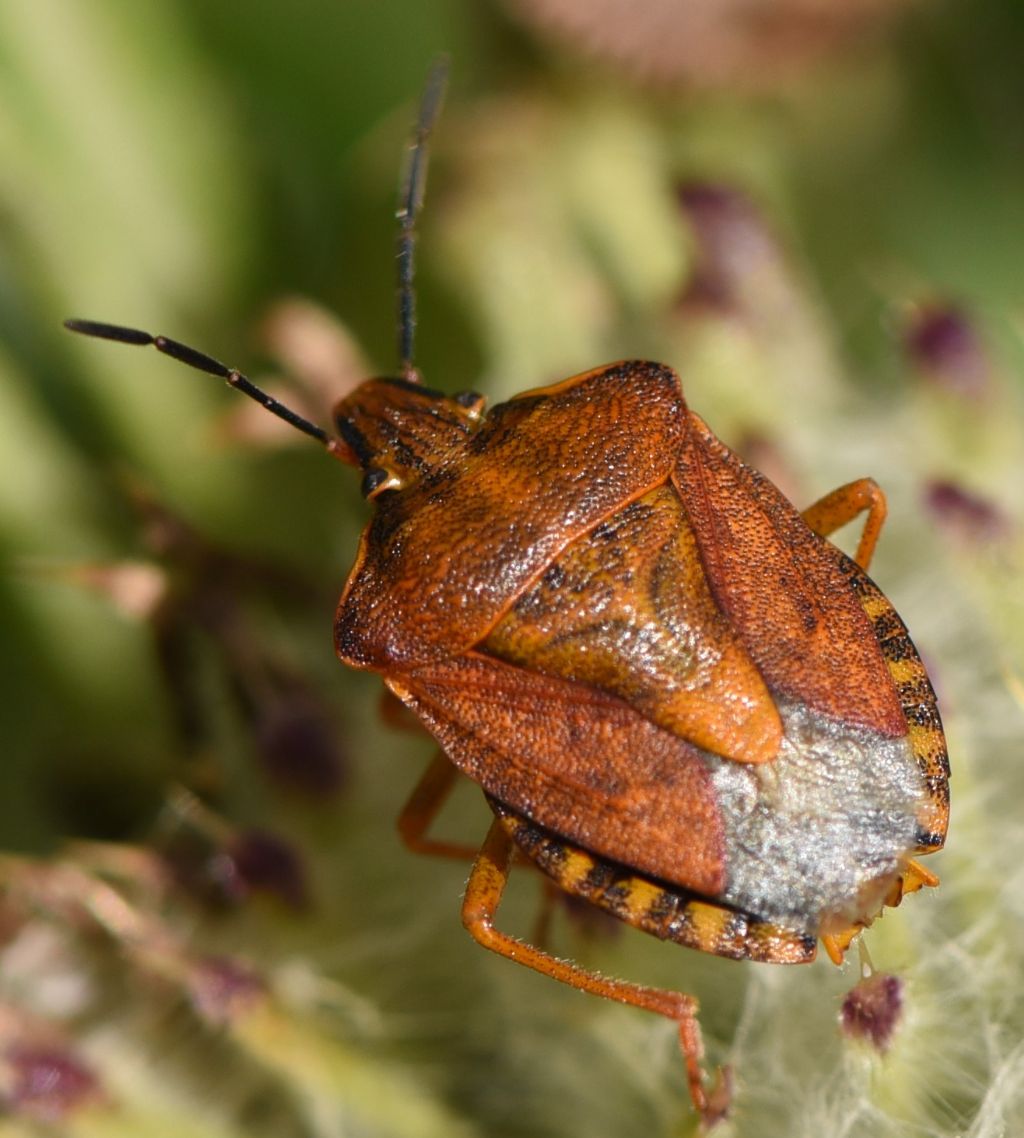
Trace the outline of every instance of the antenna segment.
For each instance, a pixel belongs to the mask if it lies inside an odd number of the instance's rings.
[[[198,350],[173,339],[128,327],[80,319],[69,319],[64,322],[65,328],[73,332],[97,338],[138,346],[153,346],[160,352],[195,369],[222,379],[232,387],[238,390],[293,427],[318,441],[330,452],[348,461],[343,444],[329,435],[326,431],[289,408],[261,389],[243,374]]]
[[[415,131],[408,146],[397,218],[399,222],[399,233],[397,241],[398,287],[398,347],[402,377],[411,382],[420,382],[421,378],[414,364],[414,347],[416,320],[415,268],[416,226],[423,202],[428,166],[428,143],[442,106],[449,70],[449,58],[441,55],[433,64],[420,103]]]
[[[423,202],[428,164],[428,143],[442,105],[449,69],[449,59],[443,55],[433,63],[420,103],[415,130],[408,147],[397,219],[399,223],[397,250],[398,272],[398,341],[402,378],[419,384],[420,377],[413,360],[416,317],[414,284],[415,268],[416,225]],[[70,332],[136,346],[153,346],[160,352],[197,370],[220,378],[296,429],[319,442],[335,457],[345,462],[358,464],[355,455],[346,444],[266,393],[241,372],[179,341],[134,328],[82,319],[68,319],[63,324]]]

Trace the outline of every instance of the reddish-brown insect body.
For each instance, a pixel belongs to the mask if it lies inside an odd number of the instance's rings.
[[[726,957],[781,963],[810,961],[820,938],[838,962],[853,936],[905,893],[938,881],[911,858],[942,847],[948,816],[948,765],[939,713],[925,670],[900,618],[866,573],[885,514],[885,497],[870,478],[847,484],[800,513],[763,477],[740,461],[686,405],[678,376],[664,365],[639,360],[611,364],[485,410],[479,395],[448,396],[422,386],[412,362],[412,229],[422,192],[421,151],[441,97],[436,76],[426,95],[403,208],[401,379],[370,379],[334,408],[338,439],[272,403],[237,372],[181,344],[116,326],[70,321],[73,330],[157,348],[241,388],[363,470],[363,490],[376,507],[337,607],[334,642],[347,665],[376,672],[442,746],[399,821],[410,848],[462,857],[468,850],[428,838],[428,828],[459,770],[482,786],[495,816],[468,883],[462,918],[479,942],[565,983],[663,1014],[678,1023],[691,1095],[709,1125],[727,1108],[726,1084],[705,1088],[695,1001],[682,994],[601,977],[496,930],[493,921],[515,849],[570,893],[655,936]],[[826,537],[863,512],[867,516],[856,556],[849,559]]]

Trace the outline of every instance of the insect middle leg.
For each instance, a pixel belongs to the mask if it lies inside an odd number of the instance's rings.
[[[697,1110],[708,1126],[723,1117],[727,1109],[727,1081],[720,1077],[719,1085],[709,1094],[705,1088],[702,1066],[703,1046],[697,1015],[698,1005],[694,997],[683,993],[607,978],[567,961],[559,959],[528,943],[496,929],[494,919],[506,885],[514,851],[513,843],[497,818],[492,824],[473,867],[465,893],[462,911],[463,925],[481,945],[516,962],[577,989],[663,1015],[677,1024],[690,1095]]]
[[[397,819],[397,828],[403,845],[414,854],[474,862],[479,853],[479,847],[435,839],[428,836],[428,832],[458,780],[459,772],[443,752],[439,750],[414,788]],[[551,916],[559,901],[566,896],[548,877],[540,876],[544,891],[534,933],[536,943],[545,944],[549,936]]]
[[[427,832],[450,794],[460,773],[443,752],[439,751],[425,771],[399,814],[397,828],[403,844],[413,853],[470,861],[478,855],[476,847],[434,839],[427,836]]]
[[[872,478],[862,478],[839,487],[817,501],[803,511],[801,516],[811,530],[820,536],[827,537],[865,511],[867,515],[854,558],[855,562],[866,571],[870,564],[887,512],[887,505],[884,492]]]

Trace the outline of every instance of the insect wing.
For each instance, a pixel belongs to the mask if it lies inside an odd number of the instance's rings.
[[[687,514],[676,490],[666,483],[624,507],[568,547],[491,631],[483,646],[489,652],[526,669],[585,683],[617,696],[653,722],[709,752],[737,761],[766,762],[776,758],[783,734],[780,717],[760,673],[712,597]]]
[[[774,485],[746,465],[713,434],[696,414],[688,413],[689,428],[673,479],[687,508],[713,596],[774,694],[846,723],[865,727],[893,737],[906,736],[908,726],[872,626],[839,566],[832,546],[813,533]]]
[[[472,651],[459,659],[440,662],[388,680],[390,688],[422,719],[457,767],[498,799],[542,825],[597,854],[712,898],[724,885],[722,827],[707,768],[692,745],[651,723],[621,700],[584,685],[536,673]]]

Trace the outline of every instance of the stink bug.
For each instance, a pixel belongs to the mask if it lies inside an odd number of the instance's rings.
[[[493,923],[514,853],[535,864],[561,889],[654,936],[722,956],[776,963],[810,962],[820,939],[838,964],[853,936],[905,893],[938,881],[911,858],[943,846],[948,814],[948,765],[940,717],[926,672],[898,614],[866,574],[887,509],[882,492],[870,478],[850,482],[799,513],[768,480],[744,464],[685,403],[679,377],[662,363],[616,362],[487,409],[478,394],[449,395],[424,387],[413,364],[413,245],[425,174],[425,145],[440,102],[444,71],[436,68],[424,97],[400,213],[400,378],[369,379],[334,408],[335,436],[279,405],[238,372],[179,342],[118,326],[70,320],[72,331],[156,349],[235,386],[363,471],[362,489],[375,508],[340,599],[333,629],[338,656],[349,666],[374,671],[442,746],[399,819],[402,837],[413,848],[451,856],[466,851],[428,838],[428,828],[459,771],[480,784],[495,816],[465,889],[462,920],[480,944],[569,985],[664,1015],[678,1024],[691,1097],[709,1124],[725,1109],[726,1090],[705,1088],[695,1001],[687,995],[600,976],[499,931]],[[867,519],[852,559],[826,538],[863,513]]]

